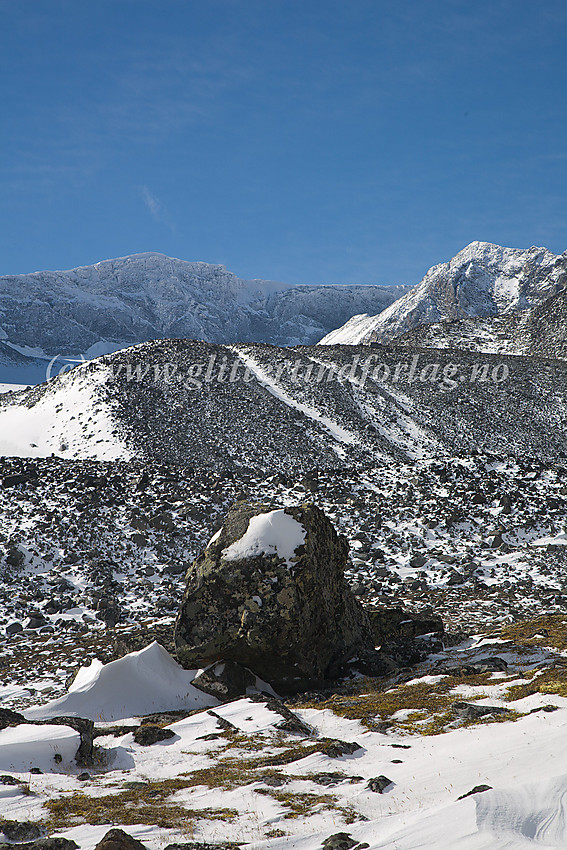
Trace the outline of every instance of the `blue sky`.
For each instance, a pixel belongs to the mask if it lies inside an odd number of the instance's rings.
[[[141,251],[158,251],[184,259],[221,263],[241,276],[300,282],[416,283],[433,263],[445,261],[474,239],[516,247],[544,245],[558,254],[567,249],[567,8],[565,0],[403,0],[11,0],[0,0],[0,274],[69,267]]]

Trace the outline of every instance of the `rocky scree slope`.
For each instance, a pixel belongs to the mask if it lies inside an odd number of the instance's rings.
[[[381,463],[364,467],[268,474],[252,469],[235,474],[228,470],[130,461],[74,461],[59,459],[0,459],[0,663],[3,705],[17,708],[28,704],[40,694],[59,696],[76,665],[97,657],[106,662],[131,649],[140,649],[156,638],[173,652],[173,622],[183,595],[186,571],[222,525],[232,503],[244,499],[276,507],[311,501],[320,507],[349,542],[350,560],[345,575],[356,597],[368,604],[390,609],[402,607],[424,616],[431,612],[441,616],[448,630],[477,633],[523,617],[563,611],[567,597],[565,576],[567,493],[567,465],[475,454],[470,457]]]
[[[499,453],[526,454],[552,459],[566,455],[567,367],[562,362],[528,358],[484,355],[482,360],[470,352],[436,352],[381,346],[354,348],[349,346],[301,347],[291,351],[264,345],[221,346],[183,340],[166,340],[149,343],[102,357],[38,387],[0,397],[0,453],[30,457],[56,455],[67,458],[140,459],[217,468],[237,472],[251,468],[268,472],[345,467],[382,460],[448,456],[478,449]]]
[[[421,325],[470,317],[499,317],[538,306],[567,286],[567,253],[555,255],[543,248],[533,247],[527,250],[507,248],[483,242],[473,242],[448,262],[432,267],[419,284],[408,293],[377,315],[355,316],[347,323],[322,339],[321,344],[356,344],[372,342],[385,343]]]

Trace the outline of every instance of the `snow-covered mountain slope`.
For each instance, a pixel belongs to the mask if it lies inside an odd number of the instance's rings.
[[[147,343],[97,359],[40,386],[0,397],[0,453],[28,457],[54,454],[66,458],[140,458],[238,471],[249,468],[268,471],[342,467],[373,461],[441,456],[478,449],[555,457],[567,451],[567,366],[522,358],[485,356],[481,359],[470,353],[419,351],[383,346],[353,348],[349,346],[281,348],[259,344],[224,346],[185,340],[165,340]],[[547,401],[550,392],[554,398],[553,410]]]
[[[377,315],[359,315],[322,339],[320,344],[346,344],[353,345],[370,342],[387,342],[420,325],[469,317],[483,317],[504,316],[540,305],[567,285],[567,253],[557,256],[542,248],[533,247],[528,250],[505,248],[488,243],[473,242],[455,256],[450,262],[432,267],[417,286]]]
[[[44,379],[47,363],[55,355],[92,357],[149,340],[169,337],[199,339],[220,343],[259,341],[282,345],[311,344],[356,312],[381,310],[408,290],[402,286],[290,286],[269,281],[241,279],[221,266],[198,262],[186,262],[155,253],[145,253],[106,261],[68,271],[47,271],[0,278],[0,382],[29,383]]]
[[[529,310],[500,317],[464,319],[421,325],[396,338],[396,344],[412,347],[445,348],[467,350],[489,353],[499,353],[567,359],[567,287]]]
[[[130,452],[118,436],[104,389],[110,375],[103,365],[88,369],[86,364],[61,377],[43,385],[40,391],[29,390],[0,396],[0,454],[6,456],[45,457],[54,454],[63,456],[90,457],[105,460],[130,458]]]

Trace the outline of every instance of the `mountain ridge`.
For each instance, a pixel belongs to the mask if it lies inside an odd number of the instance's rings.
[[[379,314],[354,316],[345,324],[322,339],[319,344],[356,344],[372,342],[386,343],[422,325],[475,317],[496,317],[508,315],[538,306],[567,286],[567,252],[556,256],[544,248],[514,249],[483,242],[472,242],[447,262],[431,267],[418,285]]]
[[[361,308],[382,309],[406,291],[408,287],[368,285],[289,285],[272,281],[242,279],[221,265],[179,260],[159,253],[147,252],[62,271],[44,271],[21,275],[0,276],[0,343],[31,350],[29,357],[83,356],[87,359],[131,345],[161,338],[192,338],[220,344],[247,341],[287,345],[314,343],[329,330]],[[2,370],[17,374],[21,358],[13,356],[4,347],[0,375],[2,382]],[[44,380],[45,367],[37,376],[37,380]]]
[[[334,468],[390,460],[406,462],[419,458],[436,458],[480,450],[499,453],[534,454],[548,459],[566,455],[567,367],[563,362],[536,358],[484,355],[482,363],[474,353],[382,346],[314,346],[285,349],[263,344],[220,345],[194,341],[169,339],[147,343],[98,358],[35,388],[0,397],[0,454],[29,457],[97,458],[107,460],[138,458],[179,465],[221,468],[240,474],[244,468],[269,471]],[[556,399],[552,415],[549,409],[549,393]]]

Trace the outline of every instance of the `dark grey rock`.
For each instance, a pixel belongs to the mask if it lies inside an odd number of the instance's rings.
[[[10,709],[0,708],[0,730],[4,729],[10,726],[15,726],[28,723],[25,717],[21,714]]]
[[[458,701],[452,704],[451,709],[454,715],[459,718],[465,720],[475,720],[483,717],[490,716],[511,714],[510,709],[504,707],[481,705],[462,701]]]
[[[444,628],[442,620],[437,614],[423,614],[410,612],[399,607],[382,607],[366,605],[364,610],[368,615],[376,642],[381,644],[393,638],[406,637],[413,637],[430,633],[443,634]]]
[[[423,566],[427,563],[427,557],[421,553],[417,553],[411,557],[409,563],[411,567],[415,568],[419,568]]]
[[[252,702],[263,702],[267,708],[280,716],[284,719],[275,727],[291,734],[297,734],[303,737],[312,737],[317,734],[314,728],[303,721],[280,700],[274,697],[263,694],[253,694],[248,697]]]
[[[508,666],[507,662],[503,659],[496,656],[478,660],[474,665],[478,673],[495,672],[507,672]]]
[[[338,758],[346,755],[350,755],[358,751],[363,749],[360,745],[355,742],[347,742],[339,740],[333,740],[324,746],[320,751],[332,758]]]
[[[230,700],[246,694],[248,688],[254,688],[256,683],[256,676],[251,671],[234,661],[222,661],[208,667],[193,680],[192,685],[222,702]]]
[[[29,842],[33,841],[41,836],[42,830],[38,824],[28,821],[4,820],[0,822],[0,830],[5,835],[8,840],[16,842]]]
[[[290,781],[287,777],[280,775],[267,775],[262,777],[263,783],[271,787],[280,787],[286,784]]]
[[[370,779],[367,784],[367,788],[373,792],[382,794],[388,787],[394,784],[389,778],[383,775],[378,776]]]
[[[13,776],[4,774],[5,775],[0,775],[0,784],[5,785],[18,785],[22,784],[20,780]]]
[[[468,792],[458,797],[457,799],[460,800],[464,799],[470,796],[475,794],[482,793],[488,790],[492,790],[492,786],[490,786],[485,784],[481,784],[474,787]]]
[[[239,502],[230,511],[219,536],[194,563],[188,572],[185,592],[175,627],[176,652],[182,665],[190,669],[220,660],[231,660],[251,669],[281,693],[291,693],[319,686],[332,671],[362,649],[373,650],[374,643],[367,617],[349,589],[344,577],[348,551],[347,541],[338,535],[322,511],[310,504],[285,508],[285,513],[304,526],[306,533],[305,544],[299,547],[291,567],[275,554],[226,561],[222,554],[224,549],[244,536],[251,518],[271,509]]]
[[[163,850],[238,850],[241,846],[245,846],[246,842],[240,844],[228,842],[217,842],[213,843],[192,841],[193,842],[181,843],[173,843],[166,846]]]
[[[147,725],[142,725],[134,732],[134,740],[140,745],[145,746],[149,746],[158,742],[170,739],[176,736],[172,730],[153,725]]]
[[[78,850],[78,845],[73,840],[60,837],[51,837],[47,838],[40,838],[31,842],[17,843],[0,843],[0,850]]]
[[[239,731],[237,727],[229,721],[216,713],[212,710],[208,710],[207,714],[215,718],[219,727],[224,732],[235,732],[235,733]]]
[[[96,846],[94,850],[147,850],[146,846],[119,828],[114,828],[108,831]]]
[[[348,779],[351,781],[352,777],[347,777],[344,773],[330,772],[324,772],[320,773],[309,775],[310,780],[319,785],[326,787],[333,787],[343,782]]]
[[[358,842],[353,839],[351,835],[344,832],[336,833],[330,836],[322,842],[322,847],[326,850],[349,850],[357,846]]]

